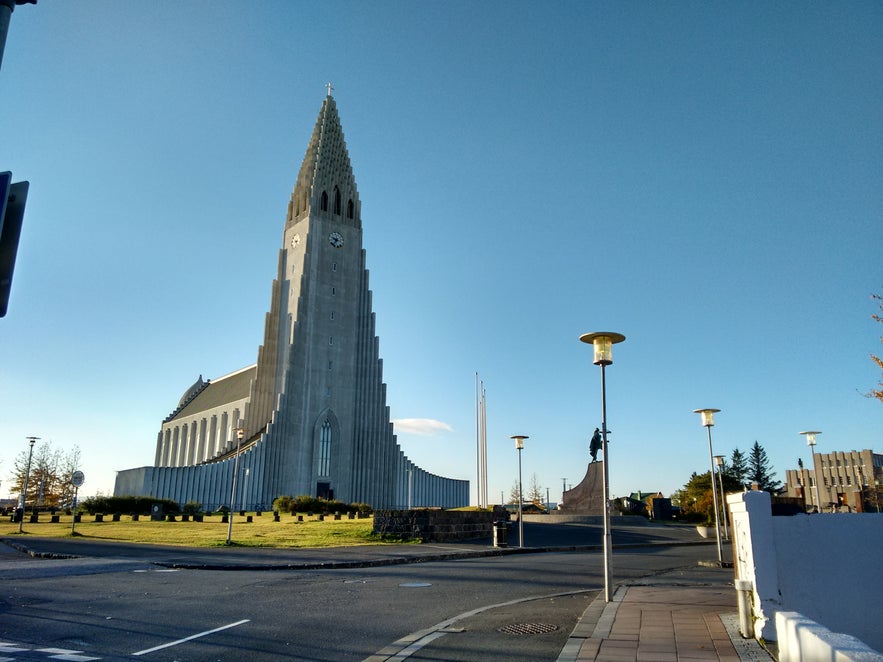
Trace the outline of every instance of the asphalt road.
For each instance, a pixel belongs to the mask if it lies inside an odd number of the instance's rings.
[[[441,627],[436,639],[411,654],[412,660],[554,660],[582,612],[603,586],[602,557],[600,551],[569,551],[478,556],[495,552],[485,543],[457,545],[405,545],[390,547],[329,550],[187,550],[71,540],[50,541],[26,539],[27,546],[68,555],[76,551],[79,558],[31,558],[0,544],[0,657],[12,659],[61,659],[238,660],[363,660],[385,650],[380,659],[409,645],[409,635]],[[659,544],[698,537],[693,532],[635,528],[621,531],[613,562],[614,582],[692,566],[714,554],[713,547]],[[568,535],[582,543],[597,536],[596,526],[570,530]],[[179,569],[175,565],[228,568],[223,570]],[[549,529],[548,541],[566,543]],[[525,632],[528,625],[548,632]],[[348,567],[362,560],[368,567]],[[323,562],[328,569],[312,569]],[[514,634],[499,631],[508,626]]]

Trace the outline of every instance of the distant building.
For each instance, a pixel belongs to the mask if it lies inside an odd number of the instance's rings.
[[[652,519],[661,520],[669,520],[673,519],[673,510],[670,498],[665,498],[660,491],[654,492],[648,492],[638,491],[620,499],[620,506],[621,511],[648,516]]]
[[[832,510],[862,512],[883,512],[883,455],[868,449],[860,451],[815,453],[815,467],[803,467],[786,471],[786,496],[803,498],[808,510],[827,512]],[[818,487],[818,502],[816,493]]]
[[[270,309],[266,316],[264,338],[255,363],[212,381],[200,378],[184,392],[173,412],[160,424],[153,465],[118,472],[113,494],[202,502],[206,509],[229,504],[238,429],[244,429],[237,482],[237,508],[269,509],[278,495],[308,495],[369,504],[376,508],[457,507],[469,504],[469,482],[434,475],[411,463],[397,443],[388,409],[362,237],[361,204],[335,102],[329,91],[321,109],[287,208],[278,258],[278,275],[272,284]]]

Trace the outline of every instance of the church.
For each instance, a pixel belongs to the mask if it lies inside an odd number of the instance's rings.
[[[270,309],[266,315],[263,343],[258,349],[256,363],[212,380],[199,379],[183,393],[174,410],[163,420],[157,440],[153,465],[117,472],[114,494],[200,502],[208,511],[229,503],[239,440],[236,505],[239,509],[268,510],[277,496],[309,495],[368,504],[377,509],[416,507],[461,507],[469,504],[469,481],[437,476],[413,464],[399,447],[389,415],[362,238],[362,208],[337,109],[329,86],[288,204],[278,261],[278,274],[272,284]]]

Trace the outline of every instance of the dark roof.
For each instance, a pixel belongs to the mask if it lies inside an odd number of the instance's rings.
[[[250,393],[250,385],[256,374],[256,364],[230,374],[213,381],[209,381],[195,397],[167,417],[164,423],[175,419],[188,417],[200,412],[210,410],[231,402],[247,398]]]
[[[209,382],[203,379],[201,373],[198,380],[191,386],[185,392],[179,400],[178,409],[180,409],[196,396]]]

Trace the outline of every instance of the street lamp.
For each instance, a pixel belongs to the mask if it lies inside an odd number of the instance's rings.
[[[798,434],[805,435],[807,445],[810,446],[811,450],[813,466],[813,486],[815,494],[816,505],[816,512],[820,513],[822,512],[818,489],[818,479],[817,466],[815,460],[814,448],[816,444],[815,436],[823,433],[820,431],[803,431]]]
[[[711,472],[713,501],[715,516],[716,540],[717,545],[718,563],[723,568],[723,562],[721,540],[721,531],[719,517],[719,507],[717,495],[717,491],[714,486],[714,480],[715,464],[713,455],[711,433],[710,429],[714,424],[714,414],[720,411],[719,409],[708,408],[704,409],[697,409],[693,412],[700,414],[701,418],[702,424],[707,430]]]
[[[240,427],[235,428],[237,439],[236,452],[234,462],[230,502],[230,506],[228,516],[228,530],[226,542],[227,545],[231,545],[233,517],[235,506],[236,480],[238,471],[241,443],[246,429],[242,426],[240,421]]]
[[[518,506],[519,538],[519,547],[523,548],[524,539],[523,538],[523,516],[522,507],[523,501],[522,478],[522,470],[521,455],[524,445],[524,440],[530,437],[524,435],[515,435],[509,438],[515,440],[515,447],[518,451],[518,491],[519,495]]]
[[[609,472],[608,451],[606,411],[606,389],[605,366],[613,364],[612,353],[612,345],[624,341],[626,336],[613,332],[595,332],[583,334],[579,338],[581,342],[593,345],[594,353],[593,364],[601,366],[602,442],[603,464],[603,527],[605,590],[605,601],[608,603],[612,601],[611,575],[612,547],[609,506]]]
[[[726,511],[726,503],[724,494],[723,477],[723,469],[724,457],[721,455],[715,455],[713,459],[717,468],[718,478],[720,487],[721,509],[723,514],[724,534],[724,538],[728,540],[729,539],[728,528],[728,519]]]
[[[39,438],[31,436],[33,437],[26,437],[30,445],[27,467],[21,497],[21,517],[19,521],[19,532],[22,533],[23,529],[23,525],[26,503],[27,492],[29,479],[29,475],[31,464],[34,445]]]

